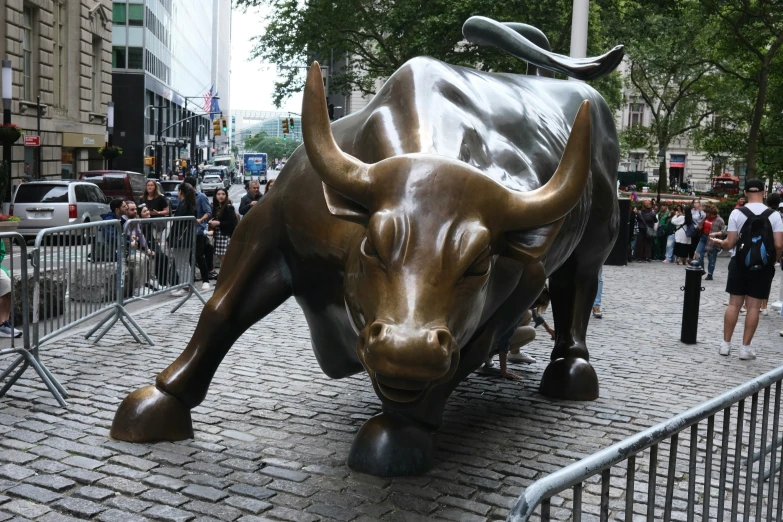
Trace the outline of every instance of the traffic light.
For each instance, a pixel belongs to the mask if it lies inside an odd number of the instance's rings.
[[[217,119],[212,122],[213,124],[213,135],[216,136],[220,136],[221,134],[221,124],[220,119]]]
[[[227,133],[228,130],[226,120],[225,118],[222,118],[222,131],[223,133]]]
[[[288,119],[285,119],[285,117],[282,121],[282,131],[284,135],[284,139],[286,134],[289,132],[289,124]]]
[[[293,132],[294,126],[294,120],[293,118],[289,118],[289,126],[292,132]]]

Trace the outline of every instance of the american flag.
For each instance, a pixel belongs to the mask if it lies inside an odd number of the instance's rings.
[[[212,94],[213,87],[211,87],[208,92],[204,95],[204,103],[201,109],[205,112],[211,112],[213,97],[213,92]]]

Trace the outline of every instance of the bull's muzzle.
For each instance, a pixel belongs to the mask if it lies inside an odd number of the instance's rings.
[[[433,385],[441,382],[452,373],[458,362],[459,352],[449,330],[445,328],[413,329],[377,321],[368,326],[364,348],[364,362],[379,392],[389,400],[402,403],[407,403],[415,401],[425,394]]]

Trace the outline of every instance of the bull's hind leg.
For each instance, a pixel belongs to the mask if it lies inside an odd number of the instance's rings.
[[[132,442],[143,442],[161,440],[182,440],[193,436],[190,410],[202,402],[205,397],[214,374],[226,353],[244,331],[276,308],[291,295],[287,274],[274,232],[269,225],[272,221],[270,205],[244,219],[233,235],[214,294],[203,309],[195,332],[183,353],[157,377],[155,385],[142,388],[128,395],[117,410],[111,429],[111,437]]]
[[[543,395],[554,398],[573,400],[596,400],[600,394],[597,375],[589,362],[589,354],[585,342],[588,323],[598,284],[598,275],[603,259],[580,260],[578,254],[574,253],[550,278],[550,294],[556,334],[555,346],[551,354],[551,361],[545,371],[540,384],[540,391]]]

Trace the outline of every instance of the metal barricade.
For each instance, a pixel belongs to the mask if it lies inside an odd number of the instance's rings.
[[[780,428],[782,366],[681,414],[538,480],[525,489],[506,520],[512,522],[567,520],[579,522],[583,519],[638,521],[709,520],[732,522],[739,520],[780,520],[783,515],[783,475],[781,471],[783,435]],[[659,461],[668,462],[664,468]]]
[[[0,295],[0,319],[4,318],[4,313],[9,313],[8,318],[0,322],[3,329],[3,339],[8,339],[8,345],[4,342],[0,343],[0,356],[11,355],[17,356],[9,366],[0,373],[0,383],[6,382],[0,389],[0,397],[4,396],[17,381],[30,365],[61,405],[65,406],[65,391],[60,384],[41,361],[37,345],[31,342],[30,325],[29,288],[32,282],[28,275],[28,256],[27,247],[24,237],[16,232],[0,232],[0,239],[3,243],[3,272],[0,278],[6,279],[0,288],[10,283],[10,293]],[[21,336],[21,344],[17,338]],[[10,247],[5,247],[6,242]]]
[[[194,276],[196,264],[196,239],[197,225],[195,217],[173,217],[138,219],[128,220],[124,227],[127,249],[124,303],[147,298],[171,291],[187,291],[183,297],[171,311],[173,313],[194,294],[205,305],[205,301],[194,285]]]

